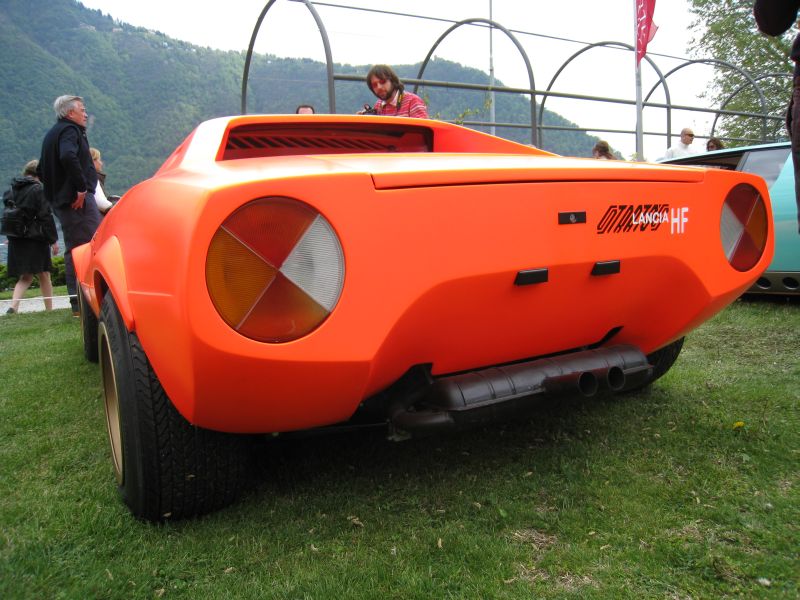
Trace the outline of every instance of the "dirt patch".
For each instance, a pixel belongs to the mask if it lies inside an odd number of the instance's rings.
[[[513,541],[520,543],[528,544],[533,546],[537,552],[547,549],[554,544],[557,540],[556,536],[550,535],[534,529],[523,529],[512,532],[511,537]]]

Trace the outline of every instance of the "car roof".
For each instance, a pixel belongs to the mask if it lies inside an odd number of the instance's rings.
[[[731,147],[719,150],[698,152],[698,153],[665,160],[659,162],[671,164],[679,164],[685,162],[691,162],[701,156],[723,156],[731,154],[739,154],[750,151],[760,151],[779,148],[790,147],[791,141],[781,141],[779,142]]]
[[[770,143],[741,146],[726,148],[719,150],[706,152],[705,154],[723,154],[727,152],[738,151],[769,150],[767,149],[787,147],[790,146],[790,141],[782,141]]]
[[[790,141],[728,148],[715,151],[703,152],[660,161],[663,164],[712,168],[720,168],[728,170],[743,170],[755,173],[765,178],[770,186],[774,183],[784,162],[773,164],[769,156],[778,153],[784,157],[788,156],[790,148]],[[745,167],[745,163],[750,166]]]

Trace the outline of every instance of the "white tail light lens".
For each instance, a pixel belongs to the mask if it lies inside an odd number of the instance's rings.
[[[224,321],[241,334],[256,340],[274,343],[287,342],[306,335],[318,327],[334,309],[342,291],[344,276],[343,252],[337,236],[328,221],[310,206],[290,198],[272,197],[255,200],[241,207],[225,220],[212,238],[206,262],[206,281],[212,302]]]

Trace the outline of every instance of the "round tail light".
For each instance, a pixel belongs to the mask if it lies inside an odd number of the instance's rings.
[[[294,340],[313,331],[328,317],[340,298],[344,277],[344,263],[341,245],[330,223],[318,212],[304,203],[285,197],[270,197],[252,201],[232,213],[215,232],[208,251],[206,266],[206,282],[211,299],[217,311],[228,325],[243,335],[259,341],[278,343]]]
[[[754,267],[762,256],[767,244],[769,223],[765,202],[756,188],[748,184],[738,184],[728,194],[723,205],[720,226],[720,233],[724,251],[727,258],[732,267],[739,271],[746,271]]]

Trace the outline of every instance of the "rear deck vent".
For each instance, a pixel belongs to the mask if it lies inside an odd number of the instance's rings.
[[[355,126],[350,124],[320,123],[319,127],[312,127],[308,123],[300,124],[278,123],[236,127],[229,132],[225,145],[222,160],[277,156],[361,153],[431,152],[433,148],[433,135],[430,129],[417,126],[389,126],[377,122],[373,124],[367,123]]]

